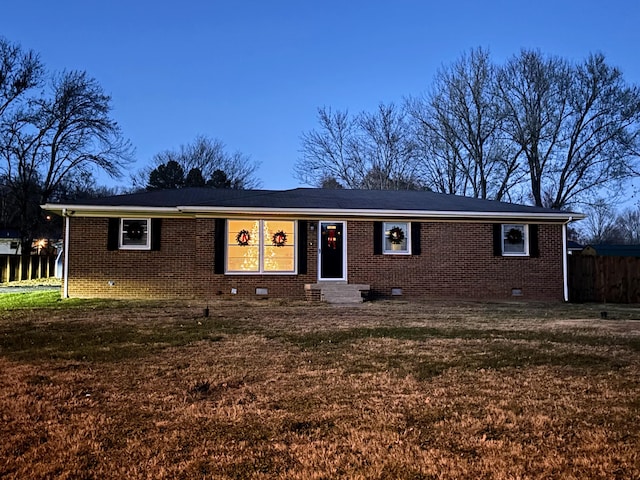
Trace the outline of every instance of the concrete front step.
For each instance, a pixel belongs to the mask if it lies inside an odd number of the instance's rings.
[[[304,289],[310,293],[319,293],[319,300],[334,304],[354,304],[363,302],[363,294],[369,291],[370,286],[362,284],[348,284],[345,282],[324,282],[315,284],[306,284]],[[309,297],[314,298],[311,294]]]

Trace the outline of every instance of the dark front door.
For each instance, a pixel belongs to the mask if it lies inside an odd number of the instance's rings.
[[[344,257],[344,222],[320,222],[320,246],[319,250],[320,258],[320,280],[345,280]]]

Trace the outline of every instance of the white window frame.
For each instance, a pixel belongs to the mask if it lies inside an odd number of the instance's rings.
[[[529,256],[529,224],[501,224],[501,247],[503,256],[524,257]],[[509,252],[505,251],[506,235],[509,230],[514,227],[518,228],[522,228],[523,232],[523,251],[519,252]]]
[[[118,243],[119,249],[124,250],[151,250],[151,218],[120,218],[118,237]],[[133,221],[146,222],[146,243],[139,245],[128,245],[124,243],[124,223],[127,221]]]
[[[411,222],[407,221],[394,222],[390,221],[384,221],[382,224],[382,250],[384,255],[411,255]],[[405,234],[406,245],[406,249],[393,249],[393,247],[387,248],[387,232],[391,230],[394,226],[398,226],[402,228]]]
[[[225,270],[225,274],[230,275],[296,275],[298,268],[298,221],[291,219],[277,219],[251,218],[235,218],[226,220],[225,257],[224,262]],[[228,257],[229,259],[228,248],[234,234],[230,232],[229,225],[229,221],[245,221],[258,222],[259,226],[258,261],[259,269],[255,271],[229,270]],[[294,230],[293,235],[293,262],[294,270],[273,271],[264,269],[264,255],[265,247],[270,245],[264,245],[264,223],[270,221],[292,221]]]

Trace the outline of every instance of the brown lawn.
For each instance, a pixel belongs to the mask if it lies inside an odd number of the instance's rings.
[[[0,478],[171,479],[273,479],[517,479],[540,478],[585,479],[640,479],[640,308],[607,306],[608,319],[599,318],[602,307],[567,305],[404,303],[374,302],[351,308],[266,301],[253,303],[223,301],[210,306],[210,317],[203,317],[203,305],[94,303],[74,308],[0,311]]]

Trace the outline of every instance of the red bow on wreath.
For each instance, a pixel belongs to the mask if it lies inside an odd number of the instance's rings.
[[[334,230],[328,230],[328,236],[327,240],[328,244],[328,247],[335,250],[336,248],[337,243],[336,236],[336,231]]]

